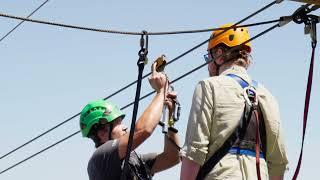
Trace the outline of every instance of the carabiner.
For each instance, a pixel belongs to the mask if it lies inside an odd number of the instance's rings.
[[[253,106],[257,106],[258,104],[258,100],[256,91],[254,87],[252,86],[247,86],[249,87],[245,87],[243,90],[243,93],[245,101],[249,104],[247,105]]]

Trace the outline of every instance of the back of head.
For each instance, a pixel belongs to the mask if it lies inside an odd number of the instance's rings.
[[[250,53],[252,49],[251,43],[247,42],[250,38],[249,32],[247,27],[243,27],[231,28],[234,24],[225,24],[221,26],[219,30],[217,30],[213,31],[210,38],[211,38],[208,44],[208,49],[206,50],[210,51],[219,47],[225,49],[225,51],[230,49],[233,48],[233,50],[225,55],[226,60],[228,64],[235,64],[241,66],[245,68],[248,68],[251,62],[250,56],[251,57]]]

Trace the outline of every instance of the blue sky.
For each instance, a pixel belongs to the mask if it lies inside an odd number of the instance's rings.
[[[93,32],[56,27],[26,22],[0,43],[1,64],[0,69],[0,80],[1,84],[0,103],[1,124],[0,137],[1,142],[0,155],[4,154],[59,123],[79,112],[88,101],[106,97],[122,87],[136,80],[138,71],[136,65],[139,48],[139,36],[131,36]],[[51,0],[32,17],[36,19],[97,28],[139,32],[146,30],[150,32],[213,28],[225,23],[236,22],[272,1],[239,1],[231,0],[214,2],[209,0],[197,1],[193,0],[179,1],[117,1]],[[303,112],[306,84],[311,53],[310,37],[303,34],[303,25],[291,23],[281,28],[278,28],[252,42],[253,48],[253,64],[248,71],[252,77],[267,87],[278,99],[280,107],[290,165],[284,179],[291,179],[296,165],[300,150]],[[82,138],[79,134],[1,175],[0,179],[12,180],[24,178],[53,180],[60,179],[88,179],[86,168],[87,162],[95,147],[89,139]],[[317,171],[317,164],[320,160],[319,156],[315,155],[320,146],[318,139],[320,134],[316,127],[320,127],[318,106],[319,92],[319,51],[316,51],[316,58],[313,89],[311,98],[303,161],[299,179],[314,179]],[[149,36],[149,58],[152,62],[158,55],[165,54],[170,60],[205,40],[210,36],[210,32],[205,33],[161,36]],[[78,117],[31,144],[0,161],[0,171],[35,153],[78,130]],[[208,76],[207,68],[204,67],[174,84],[182,105],[181,119],[177,124],[181,141],[183,143],[193,91],[196,83]],[[203,56],[206,52],[206,44],[168,66],[165,70],[171,80],[204,63]],[[277,19],[281,16],[292,14],[301,4],[288,0],[274,6],[245,22],[250,23]],[[25,17],[44,1],[23,1],[11,0],[13,1],[0,1],[0,12]],[[151,138],[143,145],[136,150],[139,152],[161,152],[163,145],[163,135],[158,127]],[[134,100],[135,85],[110,99],[122,107]],[[180,164],[173,168],[156,175],[154,179],[179,179]],[[19,21],[0,18],[0,38],[12,29]],[[271,26],[271,25],[249,28],[252,36]],[[143,80],[141,95],[149,93],[151,89],[147,80]],[[124,123],[130,126],[132,107],[123,110],[127,115]],[[151,100],[151,96],[140,102],[139,115]],[[150,62],[145,68],[145,74],[150,72]]]

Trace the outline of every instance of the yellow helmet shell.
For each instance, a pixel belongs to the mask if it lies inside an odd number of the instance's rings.
[[[244,27],[240,27],[238,28],[233,28],[223,33],[221,33],[225,30],[217,30],[212,32],[211,37],[212,39],[209,41],[208,46],[208,50],[209,50],[215,47],[220,44],[223,44],[229,47],[234,47],[250,39],[248,28]],[[249,42],[244,45],[245,49],[249,52],[251,52],[251,46],[250,42]],[[219,28],[225,28],[230,27],[234,24],[226,24],[224,25],[223,25]]]

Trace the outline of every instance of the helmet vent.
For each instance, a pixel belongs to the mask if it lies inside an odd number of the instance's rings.
[[[94,107],[92,108],[88,111],[85,113],[84,118],[88,116],[91,112],[93,112],[97,110],[105,110],[105,108],[103,107]]]
[[[229,36],[229,41],[233,41],[234,37],[234,35],[232,34],[230,35]]]

